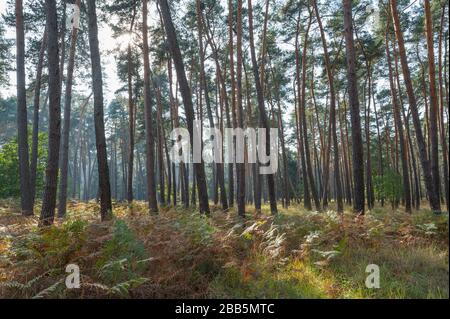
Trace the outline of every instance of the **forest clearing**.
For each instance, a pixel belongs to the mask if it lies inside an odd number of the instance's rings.
[[[444,0],[0,0],[0,299],[216,299],[393,299],[449,299],[449,293],[449,26],[449,4]]]

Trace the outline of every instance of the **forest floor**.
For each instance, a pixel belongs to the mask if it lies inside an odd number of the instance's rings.
[[[0,298],[281,298],[449,298],[449,241],[448,214],[436,215],[425,209],[410,215],[399,210],[377,207],[364,216],[356,217],[348,209],[342,216],[332,212],[308,212],[298,205],[280,211],[276,217],[268,215],[266,206],[258,217],[249,212],[247,219],[241,219],[233,212],[224,213],[214,206],[210,219],[180,207],[162,208],[157,216],[149,216],[144,202],[135,202],[131,207],[123,203],[114,203],[114,220],[102,224],[99,220],[99,208],[96,202],[68,202],[68,216],[63,220],[56,220],[54,226],[44,229],[37,228],[37,217],[25,218],[20,215],[17,200],[1,200],[0,205]],[[67,264],[79,265],[81,277],[80,289],[68,289],[65,284]],[[380,288],[367,288],[365,284],[368,264],[377,264],[380,270]]]

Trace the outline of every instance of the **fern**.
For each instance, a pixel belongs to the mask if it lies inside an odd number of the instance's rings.
[[[128,297],[129,295],[130,290],[136,288],[149,281],[149,279],[144,277],[137,277],[139,278],[134,278],[117,284],[112,287],[109,289],[109,293],[112,294],[118,295],[122,297]]]
[[[142,260],[149,260],[148,256],[143,243],[138,239],[136,237],[132,231],[123,220],[117,220],[114,225],[113,237],[106,243],[101,252],[101,256],[96,265],[98,272],[98,276],[104,280],[109,284],[114,284],[118,282],[125,282],[128,280],[139,277],[141,273],[146,269],[146,263]]]
[[[32,299],[42,299],[48,297],[57,290],[59,286],[63,283],[63,281],[65,280],[61,279],[50,286],[41,291],[37,294],[32,297]]]

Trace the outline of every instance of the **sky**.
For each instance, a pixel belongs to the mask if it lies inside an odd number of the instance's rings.
[[[106,79],[104,87],[105,105],[107,105],[114,97],[114,92],[124,85],[119,80],[116,73],[116,65],[112,54],[106,54],[106,51],[111,50],[127,41],[126,37],[121,37],[117,39],[113,39],[111,29],[103,25],[99,25],[99,42],[101,53],[101,62],[104,69],[104,75]],[[16,95],[16,71],[9,71],[9,86],[4,87],[0,87],[0,96],[4,97]],[[90,83],[82,84],[79,83],[75,88],[79,93],[84,92],[85,93],[89,91]],[[6,37],[11,40],[15,41],[15,32],[14,28],[8,27],[6,29]],[[1,14],[5,13],[6,7],[6,0],[0,0],[0,12]],[[14,45],[12,49],[14,56],[16,49]],[[65,45],[70,46],[69,42]]]

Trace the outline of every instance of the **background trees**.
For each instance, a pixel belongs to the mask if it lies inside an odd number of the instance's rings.
[[[16,30],[16,66],[17,88],[17,127],[19,163],[19,169],[21,196],[21,207],[23,215],[29,215],[33,214],[32,197],[30,181],[28,143],[27,110],[26,104],[25,61],[25,45],[24,24],[23,5],[22,0],[16,0],[15,4]]]
[[[411,2],[382,1],[376,10],[371,1],[241,1],[189,0],[180,2],[120,0],[76,1],[81,13],[79,29],[66,29],[64,20],[69,14],[69,4],[63,0],[46,2],[9,1],[0,33],[0,86],[8,88],[9,64],[4,62],[12,57],[11,35],[16,38],[17,93],[12,94],[4,88],[0,95],[0,145],[8,154],[17,140],[17,157],[10,163],[19,163],[23,213],[31,214],[35,186],[40,201],[42,150],[40,134],[47,131],[49,138],[44,212],[51,222],[54,187],[60,170],[58,209],[60,216],[64,215],[67,199],[98,199],[102,202],[101,217],[110,218],[111,200],[148,200],[150,212],[168,205],[198,206],[206,214],[220,202],[223,211],[235,205],[241,216],[252,210],[260,213],[266,203],[275,215],[279,201],[284,207],[300,203],[308,209],[344,211],[344,202],[359,212],[390,202],[392,206],[409,212],[428,205],[437,212],[448,200],[448,53],[446,47],[448,28],[445,3],[439,1]],[[278,128],[278,172],[261,176],[260,165],[247,162],[226,165],[218,163],[172,163],[168,156],[173,142],[168,135],[174,127],[187,127],[193,136],[192,119],[223,131],[227,127],[246,128],[251,127]],[[57,151],[60,109],[64,105],[61,152]],[[52,31],[43,22],[50,4],[54,6]],[[55,86],[55,62],[65,73]],[[204,143],[216,143],[199,128]],[[34,136],[28,146],[28,128]],[[266,150],[272,146],[267,138]],[[18,194],[7,190],[1,194]]]

